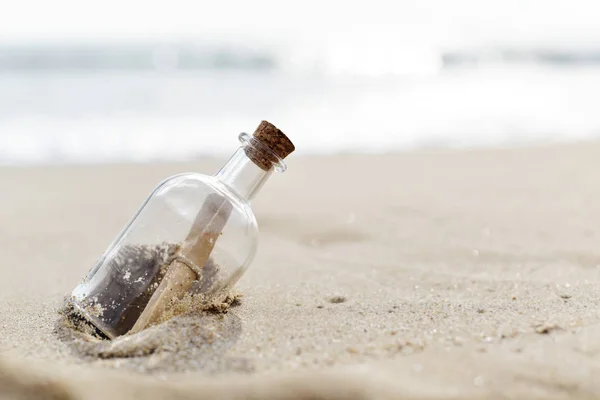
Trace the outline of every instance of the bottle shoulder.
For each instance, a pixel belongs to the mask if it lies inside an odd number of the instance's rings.
[[[197,199],[198,201],[212,193],[217,193],[228,199],[236,210],[241,213],[245,214],[249,224],[258,229],[256,218],[249,202],[244,198],[240,196],[232,189],[214,176],[192,172],[188,172],[178,174],[168,177],[158,184],[153,192],[153,196],[167,197],[174,193],[186,192],[192,202]]]
[[[178,185],[180,184],[184,184],[188,181],[193,182],[202,182],[211,185],[214,178],[208,175],[194,172],[185,172],[173,175],[172,175],[164,179],[159,183],[157,187]]]

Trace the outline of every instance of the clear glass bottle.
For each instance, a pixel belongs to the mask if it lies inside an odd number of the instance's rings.
[[[263,120],[252,136],[244,133],[240,134],[241,146],[216,175],[210,176],[194,173],[187,173],[170,177],[157,186],[130,222],[109,247],[83,281],[73,291],[69,299],[70,307],[105,336],[111,339],[124,334],[136,332],[152,324],[172,301],[187,293],[217,296],[228,291],[249,267],[257,249],[258,225],[249,203],[274,171],[283,172],[286,168],[283,159],[294,150],[294,145],[280,130]]]

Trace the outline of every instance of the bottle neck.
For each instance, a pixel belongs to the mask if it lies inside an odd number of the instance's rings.
[[[231,189],[241,197],[248,201],[252,199],[272,174],[274,169],[265,170],[256,165],[247,155],[243,145],[236,151],[215,176],[220,181]]]

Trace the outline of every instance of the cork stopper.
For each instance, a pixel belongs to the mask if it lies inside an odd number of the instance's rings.
[[[285,158],[295,150],[295,146],[287,136],[280,130],[272,124],[263,120],[256,129],[250,142],[252,146],[246,147],[246,154],[254,163],[262,169],[268,171],[276,164]]]

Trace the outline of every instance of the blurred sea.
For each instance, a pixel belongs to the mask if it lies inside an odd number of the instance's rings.
[[[191,160],[204,154],[230,154],[237,145],[237,133],[252,130],[262,118],[271,120],[295,140],[299,153],[382,152],[428,147],[472,147],[600,138],[600,47],[554,46],[468,46],[443,49],[414,46],[409,49],[379,45],[356,47],[351,43],[316,49],[298,46],[245,47],[235,45],[198,43],[138,44],[47,44],[39,45],[0,45],[0,164],[77,163]]]

